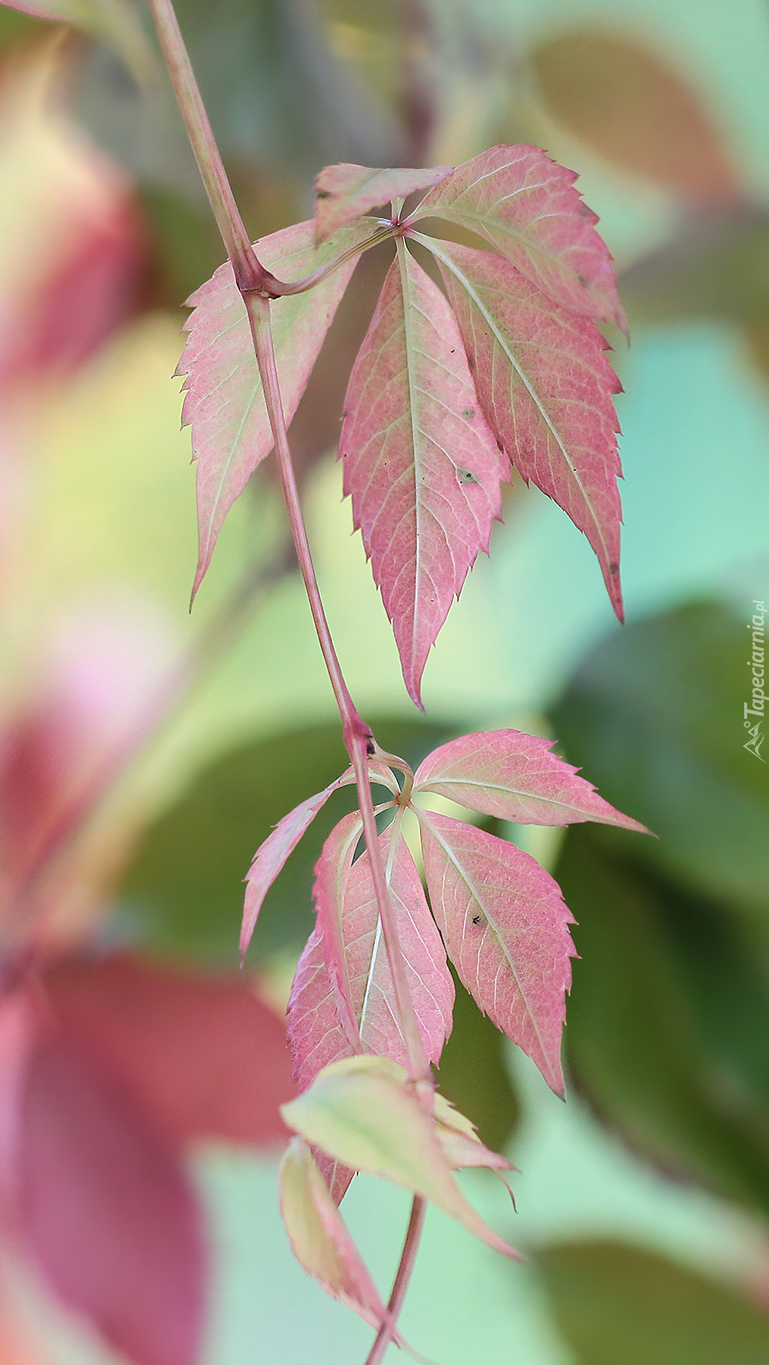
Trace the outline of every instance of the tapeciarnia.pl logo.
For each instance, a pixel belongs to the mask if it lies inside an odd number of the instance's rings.
[[[744,727],[749,731],[749,737],[743,747],[764,763],[765,761],[760,752],[764,737],[762,730],[766,697],[764,689],[765,675],[765,633],[764,624],[766,613],[764,601],[753,600],[755,611],[747,628],[752,634],[752,643],[751,656],[747,662],[752,671],[751,680],[752,693],[750,702],[744,703]]]

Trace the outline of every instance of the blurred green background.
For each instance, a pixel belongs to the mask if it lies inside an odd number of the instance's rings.
[[[525,1266],[506,1264],[433,1212],[403,1318],[405,1337],[439,1365],[758,1365],[769,1360],[769,791],[766,765],[744,749],[743,704],[748,699],[747,626],[769,583],[769,9],[757,0],[569,0],[180,0],[177,11],[253,237],[311,213],[313,172],[338,159],[374,165],[457,163],[495,142],[535,141],[577,172],[616,260],[633,344],[611,335],[622,383],[625,630],[614,623],[590,549],[561,512],[534,490],[513,487],[488,560],[478,563],[427,664],[424,720],[406,698],[389,629],[342,495],[332,451],[347,370],[374,296],[376,264],[359,273],[293,427],[310,529],[331,626],[355,701],[386,747],[413,758],[461,730],[511,726],[551,733],[607,799],[652,827],[656,842],[583,825],[556,839],[517,834],[557,875],[580,927],[566,1038],[570,1096],[565,1107],[463,997],[441,1078],[492,1146],[505,1144],[520,1173],[513,1177],[517,1213],[491,1175],[466,1177],[483,1215],[532,1257]],[[8,696],[20,688],[49,633],[70,613],[139,606],[172,652],[196,651],[195,683],[122,784],[114,818],[127,835],[108,917],[88,909],[101,942],[137,944],[160,956],[236,966],[242,878],[257,844],[286,809],[337,776],[343,760],[333,705],[297,576],[284,563],[282,519],[269,474],[255,482],[230,516],[191,619],[186,610],[195,559],[194,485],[187,433],[179,431],[180,303],[222,257],[170,97],[160,77],[141,87],[110,46],[66,37],[68,115],[110,160],[137,207],[142,243],[123,307],[103,344],[40,401],[16,388],[5,419],[14,525],[3,525],[3,620],[0,636]],[[327,1365],[364,1359],[371,1331],[321,1293],[293,1262],[277,1216],[274,1161],[219,1147],[194,1158],[218,1255],[206,1365]],[[251,954],[279,996],[309,926],[312,867],[325,831],[345,807],[341,793],[271,891]],[[406,1197],[360,1178],[344,1206],[382,1288],[392,1275],[407,1214]],[[106,1356],[16,1271],[18,1300],[60,1365],[104,1361]],[[8,73],[51,38],[33,19],[0,10],[0,62]],[[6,192],[0,226],[6,257],[38,207]],[[21,155],[5,111],[0,186],[14,185]],[[243,609],[242,577],[271,571],[270,586]],[[42,134],[23,162],[30,181],[48,165]],[[133,35],[128,59],[144,63],[144,43]]]

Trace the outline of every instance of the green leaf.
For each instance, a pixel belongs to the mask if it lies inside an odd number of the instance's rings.
[[[769,768],[743,747],[748,737],[742,711],[751,694],[750,648],[752,603],[746,602],[741,620],[717,604],[696,603],[639,622],[605,640],[583,661],[551,715],[568,758],[578,764],[607,800],[641,820],[659,837],[636,847],[635,854],[691,886],[760,915],[766,924],[769,913]]]
[[[126,876],[121,895],[121,918],[126,933],[136,935],[150,952],[236,964],[246,875],[256,850],[285,812],[338,777],[348,762],[338,724],[313,726],[247,745],[218,759],[196,777],[182,797],[147,830]],[[312,899],[313,868],[332,826],[355,802],[354,787],[334,795],[293,854],[265,900],[252,950],[262,957],[283,949],[298,951],[313,926]],[[373,727],[380,745],[416,766],[425,754],[448,736],[445,729],[419,721],[375,720]]]
[[[665,321],[694,318],[713,318],[747,322],[769,316],[769,214],[763,209],[750,206],[692,217],[667,244],[634,263],[620,277],[622,297],[631,315],[653,321]]]
[[[617,1243],[598,1241],[554,1246],[541,1257],[540,1264],[558,1325],[581,1365],[764,1365],[769,1358],[769,1319],[735,1291],[651,1253]]]
[[[580,956],[575,963],[566,1034],[568,1069],[603,1121],[620,1131],[633,1147],[662,1167],[765,1212],[769,1207],[769,974],[756,954],[743,922],[701,894],[687,895],[617,849],[623,836],[613,830],[608,838],[582,826],[568,831],[555,874],[578,923],[574,936]]]
[[[432,1116],[426,1113],[408,1082],[406,1070],[386,1058],[367,1055],[343,1059],[323,1069],[309,1089],[280,1109],[286,1123],[310,1142],[349,1167],[386,1178],[437,1205],[491,1247],[514,1258],[519,1254],[490,1229],[466,1200],[452,1174],[450,1161],[441,1148]],[[442,1106],[441,1117],[445,1122],[447,1106]]]

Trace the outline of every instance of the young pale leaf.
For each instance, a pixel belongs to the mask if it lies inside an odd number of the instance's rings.
[[[401,243],[398,258],[388,274],[372,323],[355,364],[348,389],[340,444],[345,493],[352,495],[355,526],[361,529],[367,554],[393,626],[408,693],[420,707],[420,683],[427,655],[480,549],[488,549],[492,523],[501,508],[500,482],[509,472],[480,408],[456,321],[443,295]]]
[[[571,982],[570,956],[575,952],[567,925],[572,919],[555,881],[534,859],[507,842],[455,819],[419,811],[426,876],[432,908],[459,976],[480,1007],[533,1060],[556,1093],[564,1093],[559,1049],[565,1013],[564,995]]]
[[[414,792],[427,791],[440,794],[484,815],[524,824],[563,825],[590,820],[646,833],[645,827],[633,819],[620,813],[599,796],[592,784],[578,775],[578,770],[552,752],[553,741],[511,730],[470,734],[451,741],[435,750],[422,762],[415,775]]]
[[[273,443],[247,315],[229,263],[225,263],[187,302],[195,309],[185,326],[188,338],[176,373],[186,375],[183,424],[192,426],[193,458],[198,461],[197,486],[199,533],[199,559],[193,592],[197,589],[209,565],[215,542],[227,512],[242,492],[251,473],[270,452]],[[325,336],[356,264],[354,258],[343,263],[316,287],[297,295],[280,298],[273,303],[271,313],[278,372],[286,420],[291,422]],[[255,245],[261,262],[278,277],[300,279],[367,236],[365,224],[342,231],[320,247],[315,245],[312,219],[272,234]]]
[[[612,397],[621,387],[605,356],[606,342],[589,320],[571,315],[547,298],[510,264],[491,253],[421,238],[437,257],[473,371],[479,398],[490,426],[520,474],[556,501],[586,536],[598,558],[612,604],[619,619],[623,619],[619,572],[621,505],[616,481],[621,474],[616,437],[618,425]]]
[[[286,1123],[309,1141],[352,1168],[364,1170],[387,1179],[430,1200],[495,1249],[514,1257],[519,1254],[488,1227],[461,1193],[437,1138],[435,1121],[422,1108],[408,1081],[407,1072],[387,1058],[359,1056],[334,1063],[319,1074],[311,1088],[281,1109]]]
[[[326,166],[316,177],[316,241],[322,241],[339,228],[352,222],[374,208],[417,191],[431,188],[452,173],[453,167],[382,169],[375,169],[347,163]]]
[[[444,1155],[453,1170],[478,1167],[500,1170],[511,1170],[515,1169],[507,1159],[485,1147],[478,1136],[474,1124],[458,1111],[441,1095],[436,1093],[434,1099],[434,1109],[437,1137]]]
[[[379,917],[368,853],[364,853],[351,867],[342,888],[339,907],[341,938],[347,964],[351,1005],[362,1047],[368,1052],[390,1057],[404,1066],[408,1064],[408,1050],[401,1032],[390,968]],[[454,990],[441,939],[429,910],[419,875],[405,841],[399,838],[388,878],[405,962],[407,978],[425,1051],[430,1060],[437,1064],[451,1027]],[[301,1091],[307,1089],[322,1068],[352,1052],[335,1006],[335,996],[324,952],[323,935],[320,926],[313,932],[300,959],[289,1003],[289,1034],[294,1062],[294,1074]],[[380,837],[383,858],[387,861],[391,832],[386,829]]]
[[[300,1138],[293,1138],[285,1154],[279,1171],[279,1197],[281,1213],[294,1254],[305,1270],[317,1280],[329,1295],[342,1301],[377,1329],[387,1317],[387,1311],[309,1149]]]
[[[435,216],[450,220],[483,236],[545,295],[567,311],[599,320],[613,321],[627,333],[627,322],[618,297],[610,253],[595,228],[598,218],[584,203],[574,184],[577,174],[553,162],[541,149],[527,145],[493,147],[463,164],[425,197],[408,221]]]

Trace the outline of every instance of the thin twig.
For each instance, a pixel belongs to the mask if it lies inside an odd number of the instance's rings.
[[[420,1195],[415,1195],[412,1204],[411,1212],[403,1249],[388,1305],[388,1317],[381,1327],[364,1365],[379,1365],[394,1334],[398,1318],[412,1274],[422,1232],[426,1213],[426,1202]]]

